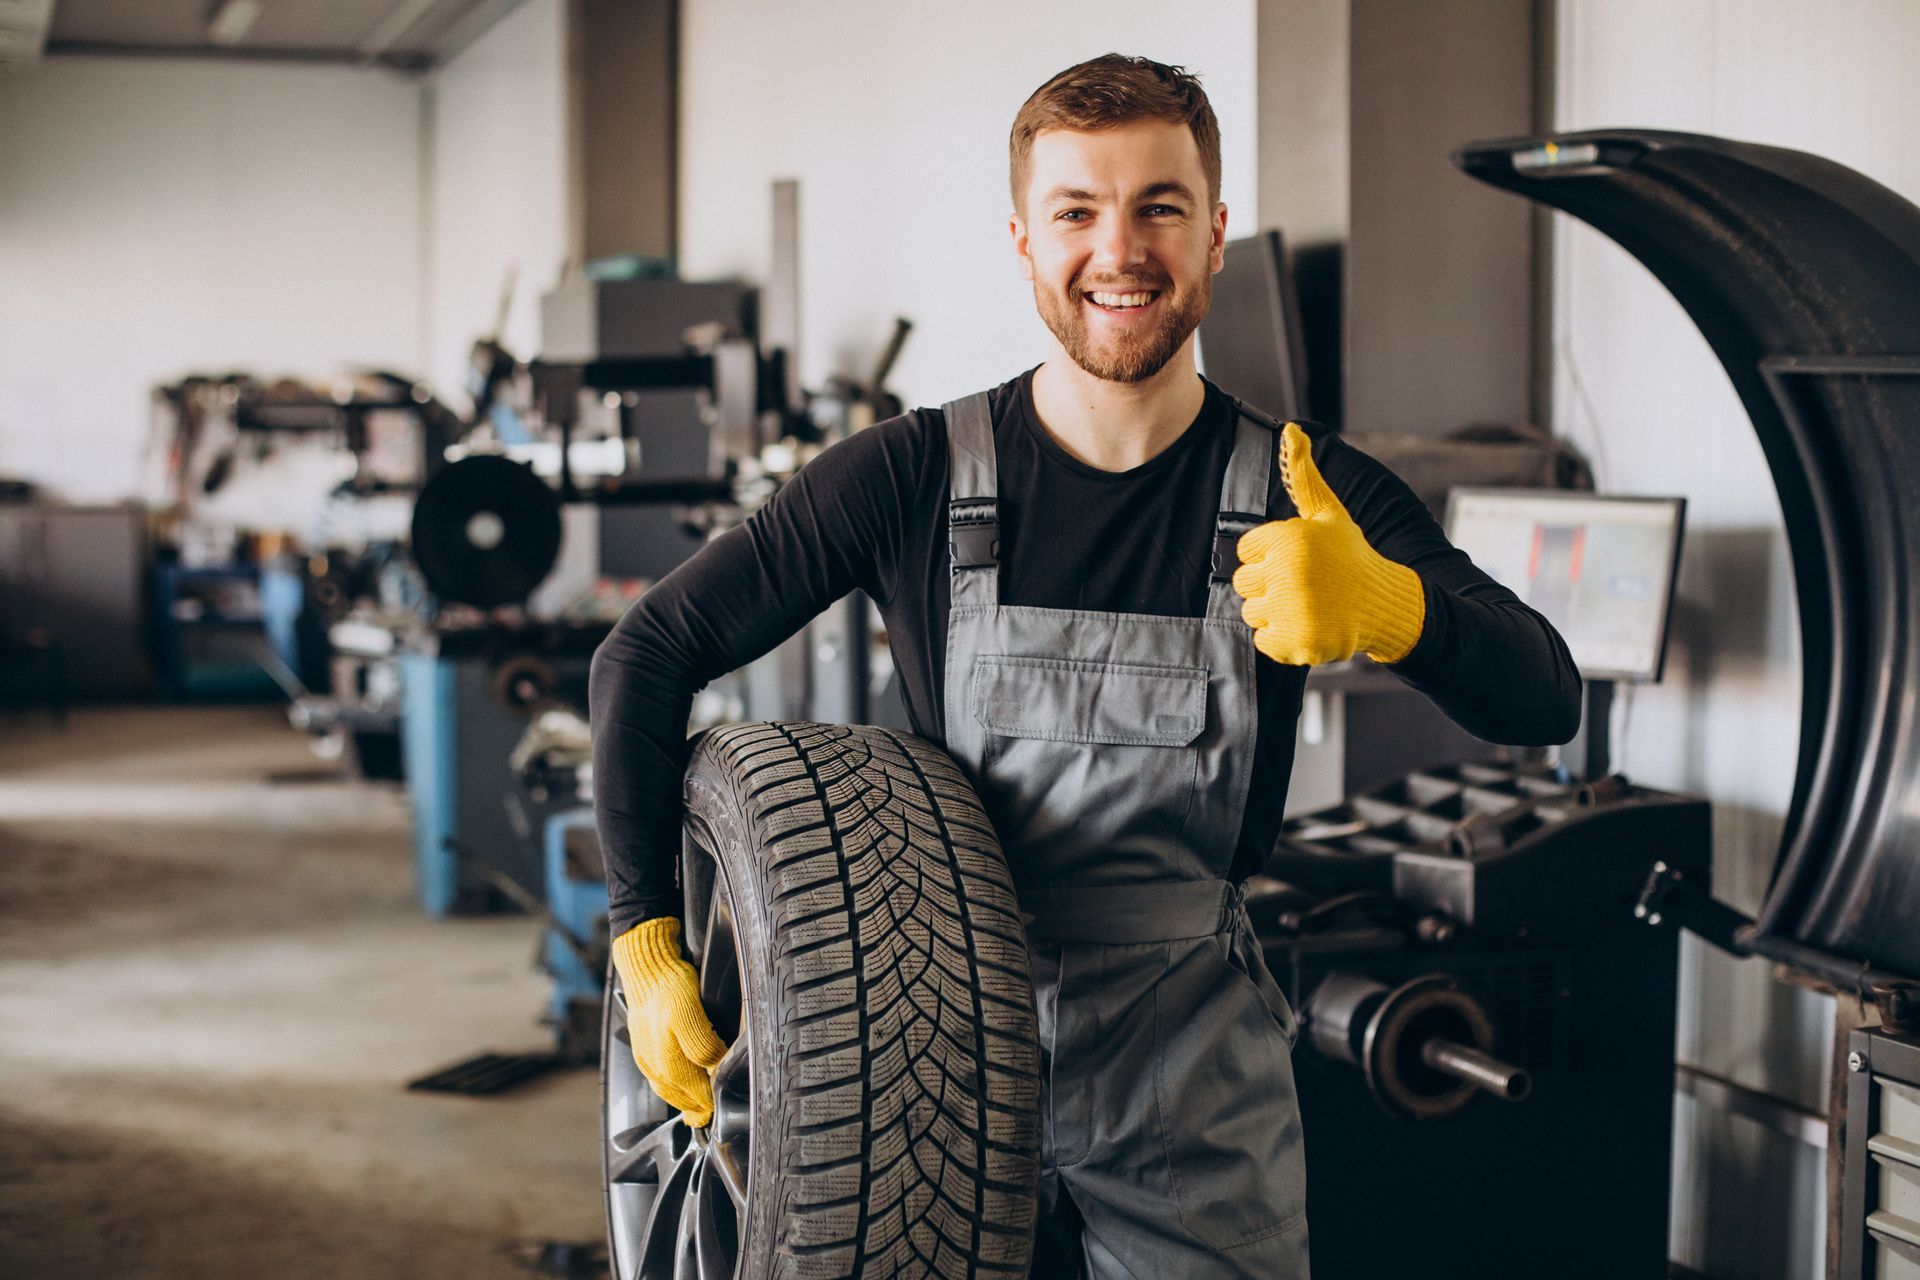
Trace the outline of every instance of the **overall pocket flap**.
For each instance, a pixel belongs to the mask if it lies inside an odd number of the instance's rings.
[[[1008,736],[1068,742],[1126,745],[1188,746],[1205,727],[1207,676],[1205,669],[1114,664],[1079,660],[983,655],[976,662],[972,685],[972,710],[978,722],[991,731]]]

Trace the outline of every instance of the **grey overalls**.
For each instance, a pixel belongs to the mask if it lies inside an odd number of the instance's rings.
[[[1254,647],[1230,581],[1235,536],[1264,517],[1276,428],[1236,404],[1236,442],[1224,479],[1206,616],[1186,618],[1005,606],[998,603],[997,467],[986,394],[945,405],[951,451],[949,525],[952,601],[945,674],[946,748],[973,779],[1005,850],[1032,941],[1044,1083],[1040,1242],[1033,1276],[1191,1280],[1220,1277],[1306,1280],[1305,1164],[1290,1055],[1297,1024],[1266,966],[1228,874],[1250,785],[1257,727]]]

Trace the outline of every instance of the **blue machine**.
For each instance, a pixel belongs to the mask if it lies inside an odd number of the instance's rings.
[[[457,855],[458,759],[456,748],[455,670],[452,664],[427,653],[407,652],[400,655],[403,686],[402,742],[412,812],[416,891],[424,911],[431,918],[442,918],[471,904],[482,892],[470,868],[464,871]]]
[[[513,633],[497,627],[468,633],[441,629],[413,639],[399,657],[403,688],[402,742],[412,811],[417,892],[425,913],[435,918],[545,900],[547,886],[540,851],[542,813],[508,803],[520,787],[509,758],[541,701],[549,695],[563,704],[583,703],[589,654],[608,629],[604,624],[566,628],[557,624]]]
[[[546,968],[553,978],[549,1012],[561,1056],[590,1061],[598,1058],[600,1013],[608,955],[608,896],[592,808],[583,806],[554,813],[546,819],[544,836],[547,905],[551,913],[544,950]]]

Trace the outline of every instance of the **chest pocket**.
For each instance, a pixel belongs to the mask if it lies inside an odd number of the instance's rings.
[[[1155,878],[1171,874],[1165,862],[1169,844],[1178,844],[1193,808],[1198,774],[1198,741],[1207,725],[1209,672],[1201,668],[1126,664],[1026,656],[982,655],[974,664],[970,709],[986,734],[979,781],[982,798],[1004,845],[1010,850],[1015,877],[1027,882]]]

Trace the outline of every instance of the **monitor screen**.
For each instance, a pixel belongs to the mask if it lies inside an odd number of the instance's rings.
[[[1550,620],[1563,636],[1582,675],[1590,679],[1649,681],[1660,679],[1684,517],[1683,498],[1604,497],[1578,492],[1456,487],[1449,495],[1447,537],[1482,569]]]
[[[1213,278],[1211,308],[1199,327],[1199,357],[1205,375],[1224,390],[1269,415],[1284,420],[1312,417],[1305,386],[1305,367],[1298,302],[1280,232],[1270,230],[1225,244],[1223,269]]]

